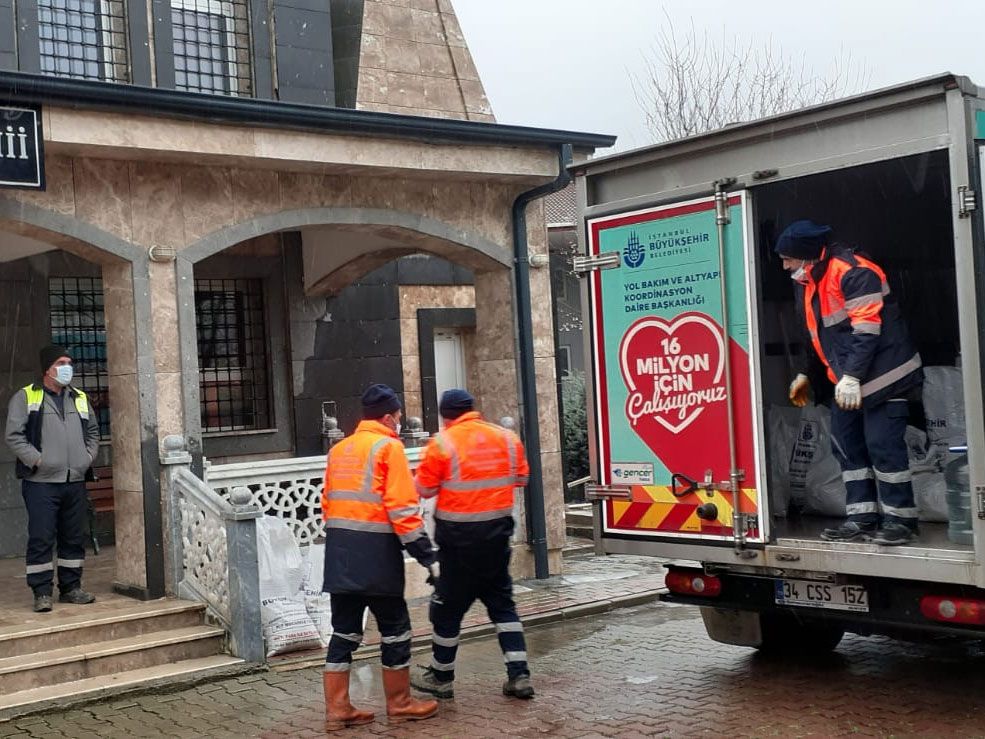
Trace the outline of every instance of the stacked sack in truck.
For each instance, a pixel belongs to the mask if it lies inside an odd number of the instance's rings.
[[[963,445],[966,441],[962,373],[960,367],[940,366],[924,367],[923,403],[926,420],[926,433],[911,427],[907,428],[907,443],[915,497],[920,519],[926,521],[946,522],[948,518],[944,469],[954,456],[948,451],[950,446]]]
[[[790,508],[810,514],[837,517],[845,517],[845,490],[839,465],[831,450],[830,415],[828,408],[810,405],[802,409],[772,406],[768,414],[770,450],[768,475],[775,515],[785,515]],[[926,433],[908,426],[906,436],[916,502],[920,520],[944,522],[948,520],[944,468],[951,457],[947,447],[966,443],[961,369],[956,367],[936,366],[925,368],[923,400],[927,429]]]

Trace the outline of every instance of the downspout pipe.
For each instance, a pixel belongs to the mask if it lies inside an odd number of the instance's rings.
[[[543,475],[541,462],[538,406],[536,385],[529,271],[530,267],[527,234],[526,208],[532,201],[561,190],[571,182],[571,176],[567,169],[573,159],[573,148],[571,144],[561,144],[558,149],[558,175],[555,180],[522,193],[515,200],[512,207],[513,236],[519,352],[520,388],[523,408],[522,421],[530,471],[526,494],[526,504],[528,515],[528,543],[533,547],[536,579],[548,579],[549,569]]]

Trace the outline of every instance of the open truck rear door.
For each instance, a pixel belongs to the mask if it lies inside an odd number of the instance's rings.
[[[767,542],[769,521],[765,491],[762,402],[760,397],[755,305],[755,260],[752,250],[749,192],[728,192],[721,183],[713,196],[587,220],[588,256],[575,267],[588,275],[593,375],[594,472],[600,484],[589,487],[588,495],[602,501],[602,536],[672,543],[687,540],[735,546],[737,550]]]

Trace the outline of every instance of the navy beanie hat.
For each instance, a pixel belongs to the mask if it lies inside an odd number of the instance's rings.
[[[401,406],[396,394],[393,389],[384,384],[374,384],[365,390],[361,398],[363,419],[376,419],[399,410]]]
[[[808,260],[815,260],[819,258],[823,248],[828,242],[832,230],[829,226],[817,224],[810,220],[797,220],[788,225],[778,238],[775,248],[776,253],[784,257]]]
[[[442,417],[451,420],[455,419],[468,412],[473,410],[475,399],[471,394],[462,389],[450,389],[443,393],[439,403],[439,412]]]
[[[47,345],[40,352],[40,362],[42,375],[46,374],[49,369],[56,361],[62,357],[67,357],[71,358],[71,354],[67,348],[56,345]]]

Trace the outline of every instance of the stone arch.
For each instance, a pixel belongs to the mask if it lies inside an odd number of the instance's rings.
[[[72,216],[43,208],[33,204],[7,198],[0,198],[0,222],[23,235],[42,234],[53,246],[71,251],[95,263],[104,264],[108,261],[122,260],[139,263],[147,259],[146,254],[122,238]]]
[[[317,207],[268,214],[221,229],[203,237],[180,252],[180,258],[193,264],[245,240],[270,233],[313,226],[343,225],[402,229],[463,247],[478,255],[481,261],[488,261],[490,269],[495,266],[508,267],[512,264],[512,254],[508,249],[474,232],[452,226],[442,221],[418,214],[395,210],[353,207]]]
[[[133,556],[117,557],[116,579],[123,591],[141,598],[156,598],[165,595],[161,490],[157,465],[157,442],[156,379],[153,372],[143,371],[145,358],[153,356],[153,335],[136,327],[150,325],[152,309],[148,282],[150,261],[147,252],[124,239],[76,217],[11,198],[0,198],[0,229],[36,239],[101,266],[106,318],[111,406],[114,410],[113,430],[113,479],[116,515],[116,540],[118,551],[127,551]]]
[[[272,233],[318,227],[338,227],[353,230],[386,232],[393,240],[401,240],[407,248],[360,254],[341,262],[333,273],[337,279],[325,287],[331,291],[367,272],[402,254],[426,252],[459,262],[479,273],[507,276],[512,268],[512,250],[474,231],[454,226],[440,220],[412,212],[374,208],[329,206],[283,211],[259,216],[215,231],[195,241],[179,251],[176,266],[179,352],[182,378],[195,378],[199,373],[194,292],[194,267],[198,263],[244,241]],[[198,470],[202,457],[202,431],[199,415],[194,409],[199,408],[199,387],[197,382],[182,382],[182,405],[185,409],[183,432],[194,460],[193,465]]]

